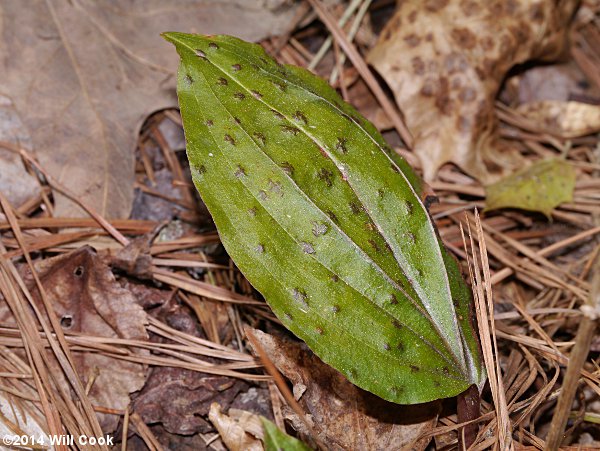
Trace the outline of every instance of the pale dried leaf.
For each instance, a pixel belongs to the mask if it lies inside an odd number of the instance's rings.
[[[0,147],[0,190],[7,198],[12,205],[16,208],[23,204],[26,200],[40,192],[39,186],[34,177],[27,173],[18,153]],[[17,146],[28,148],[31,146],[31,139],[25,128],[10,99],[0,94],[0,141],[11,143]]]
[[[522,73],[510,78],[507,82],[514,83],[516,87],[517,94],[516,98],[511,99],[510,105],[515,103],[522,104],[547,100],[560,101],[568,101],[573,96],[593,98],[600,95],[600,89],[589,83],[582,71],[574,61],[553,64],[535,66]]]
[[[600,131],[600,106],[573,101],[565,102],[548,100],[520,105],[516,110],[523,116],[551,134],[558,135],[565,138],[574,138],[594,133]]]
[[[287,418],[291,420],[294,428],[306,437],[312,436],[331,450],[360,449],[376,450],[403,449],[421,450],[425,448],[430,439],[419,439],[419,437],[433,428],[437,421],[437,410],[439,406],[438,402],[416,405],[399,405],[387,402],[353,385],[337,371],[325,364],[304,346],[296,342],[286,341],[258,330],[252,330],[255,336],[278,369],[292,382],[294,395],[307,413],[303,421],[289,407],[285,411]],[[306,427],[306,420],[310,425],[310,430]]]
[[[22,401],[15,402],[16,398],[6,397],[0,393],[0,436],[4,445],[8,444],[11,437],[20,436],[25,435],[35,437],[38,441],[48,446],[49,442],[49,437],[44,428],[45,425],[40,424],[28,410],[31,406],[22,404]],[[55,448],[49,447],[48,451]]]
[[[236,419],[222,413],[219,403],[213,403],[210,408],[209,417],[210,420],[219,432],[221,438],[230,451],[263,451],[262,442],[246,431],[245,426],[248,426],[248,422],[253,426],[253,421],[249,420],[248,416],[240,417]],[[247,415],[252,416],[252,414]]]
[[[262,440],[264,437],[263,421],[265,420],[258,415],[244,410],[239,409],[231,408],[228,412],[229,417],[238,422],[238,423],[245,431],[253,436]]]
[[[10,96],[32,139],[34,149],[42,165],[62,184],[81,197],[83,201],[106,217],[128,217],[133,200],[134,162],[134,148],[142,122],[151,112],[176,105],[174,69],[177,57],[160,37],[161,32],[170,29],[234,34],[250,40],[256,40],[282,31],[293,16],[296,7],[283,0],[223,1],[197,0],[124,2],[84,0],[60,1],[35,0],[26,2],[1,2],[0,7],[0,25],[2,40],[0,59],[3,63],[0,93]],[[77,206],[62,196],[57,195],[56,215],[61,216],[79,216],[83,214]]]
[[[432,180],[441,164],[453,162],[472,175],[487,183],[521,165],[521,159],[516,152],[511,152],[498,138],[496,132],[497,121],[494,110],[495,97],[502,81],[510,67],[533,58],[540,59],[554,58],[561,50],[565,41],[566,28],[577,2],[573,0],[563,0],[557,3],[538,0],[517,0],[509,2],[472,0],[410,0],[399,3],[397,11],[382,33],[378,43],[369,55],[369,61],[380,73],[393,91],[414,139],[414,149],[421,159],[426,179]]]
[[[551,159],[540,161],[497,182],[486,187],[486,211],[502,208],[518,208],[533,211],[539,211],[549,217],[553,209],[563,202],[567,202],[572,200],[576,176],[574,168],[567,162],[561,159]]]

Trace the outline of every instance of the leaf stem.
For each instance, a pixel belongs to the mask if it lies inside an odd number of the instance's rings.
[[[457,397],[457,414],[459,423],[468,422],[479,418],[480,414],[480,398],[479,391],[476,385],[472,385]],[[472,422],[459,429],[459,450],[466,450],[474,443],[479,430],[479,426],[477,422]]]
[[[582,370],[588,355],[591,343],[596,331],[600,305],[600,256],[597,255],[594,265],[592,284],[590,296],[588,302],[582,306],[583,316],[575,339],[576,343],[572,350],[559,397],[546,442],[546,449],[552,451],[558,450],[564,438],[564,433],[571,410],[572,403],[578,386]]]

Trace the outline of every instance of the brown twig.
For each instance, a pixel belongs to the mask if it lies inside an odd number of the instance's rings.
[[[73,193],[53,178],[37,161],[26,149],[20,147],[7,142],[0,142],[0,146],[19,153],[23,159],[43,175],[50,186],[76,203],[101,225],[104,229],[120,243],[125,247],[130,241],[123,235],[104,218],[91,207],[83,202]]]
[[[581,307],[583,314],[575,340],[575,345],[570,355],[569,362],[563,381],[562,388],[551,424],[545,448],[552,451],[558,450],[564,438],[564,433],[580,378],[583,367],[589,353],[591,343],[595,335],[600,309],[600,257],[597,256],[594,266],[591,290],[589,300]]]
[[[320,0],[308,0],[313,7],[319,17],[329,30],[339,45],[344,51],[363,78],[377,99],[388,116],[392,121],[401,138],[409,149],[413,147],[413,139],[398,111],[387,97],[385,93],[371,72],[366,63],[352,43],[347,38],[343,31],[322,4]]]

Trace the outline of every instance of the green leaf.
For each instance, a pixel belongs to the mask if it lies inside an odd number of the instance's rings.
[[[290,436],[279,429],[275,424],[263,417],[261,419],[265,434],[264,441],[265,451],[309,451],[312,449],[296,438]]]
[[[563,202],[568,202],[572,200],[576,176],[575,171],[571,165],[563,159],[556,158],[539,161],[493,184],[486,187],[486,211],[503,208],[518,208],[533,211],[538,211],[550,217],[552,210]]]
[[[227,36],[201,36],[167,32],[164,37],[175,45],[181,58],[178,79],[178,93],[193,179],[215,222],[224,246],[245,276],[260,291],[283,324],[303,340],[323,360],[344,374],[351,382],[388,400],[404,404],[419,403],[456,395],[483,379],[477,341],[470,323],[470,292],[461,277],[456,261],[444,250],[428,213],[420,199],[421,185],[418,177],[403,159],[391,160],[389,148],[377,130],[321,79],[301,68],[279,65],[258,46]]]

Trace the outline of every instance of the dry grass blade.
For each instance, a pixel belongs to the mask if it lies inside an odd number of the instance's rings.
[[[332,44],[333,40],[331,36],[328,36],[323,43],[315,55],[310,62],[307,67],[310,70],[314,70],[322,59],[327,53]],[[364,0],[352,0],[342,15],[338,22],[339,27],[344,27],[347,22],[358,8]]]
[[[121,451],[126,451],[127,449],[127,438],[129,429],[130,409],[129,407],[125,412],[123,421],[122,442],[121,447]]]
[[[397,110],[387,96],[371,72],[363,58],[348,39],[344,33],[324,7],[320,0],[308,0],[320,18],[330,31],[334,38],[339,44],[363,78],[381,105],[384,110],[391,119],[400,136],[408,148],[412,147],[413,140],[410,133]]]
[[[170,271],[154,268],[153,273],[154,279],[159,281],[164,282],[192,293],[209,298],[221,301],[249,305],[264,305],[264,303],[238,294],[227,289],[204,282],[195,280],[188,276],[171,272]]]
[[[22,230],[27,229],[49,228],[50,229],[75,228],[99,228],[100,226],[97,221],[91,218],[55,218],[51,217],[47,218],[42,217],[38,218],[23,218],[17,220],[19,226]],[[155,228],[156,223],[152,221],[132,220],[109,220],[108,222],[116,229],[129,234],[142,234],[151,232]],[[11,227],[9,223],[0,221],[0,230],[9,230]]]
[[[476,209],[474,222],[479,245],[479,255],[477,255],[475,244],[471,230],[471,222],[467,221],[470,242],[472,253],[472,258],[468,260],[475,301],[479,331],[486,370],[487,372],[495,408],[497,425],[495,447],[504,450],[510,450],[514,449],[511,424],[508,412],[501,372],[494,320],[494,308],[486,246],[481,223]],[[461,232],[466,245],[466,241],[461,225]]]
[[[138,414],[134,412],[130,416],[130,422],[135,428],[138,434],[143,440],[148,447],[149,451],[161,451],[164,449],[156,437],[152,432],[148,426],[146,425]]]
[[[43,175],[50,186],[78,204],[82,208],[94,219],[112,236],[125,247],[130,241],[123,235],[105,219],[92,208],[84,203],[73,193],[59,183],[51,176],[44,169],[27,150],[6,142],[0,142],[0,146],[19,153],[24,160]]]
[[[307,414],[298,403],[295,398],[283,377],[269,357],[253,331],[250,327],[246,327],[244,330],[246,337],[263,364],[266,372],[270,374],[275,384],[285,400],[298,417],[304,424],[309,431],[313,429],[306,417]],[[316,436],[317,435],[311,432],[313,439],[317,440]]]
[[[140,363],[148,365],[186,369],[203,372],[209,374],[222,375],[252,381],[269,380],[268,376],[243,372],[239,370],[253,370],[261,366],[251,355],[241,353],[224,346],[220,346],[221,350],[214,349],[217,345],[170,328],[161,324],[160,328],[152,325],[149,330],[163,337],[181,344],[161,343],[153,343],[128,339],[100,337],[81,334],[68,334],[65,338],[72,351],[97,353],[108,356],[114,359]],[[24,343],[17,329],[1,328],[0,333],[2,337],[0,343],[11,348],[24,348]],[[229,363],[213,363],[194,356],[202,356],[221,359]],[[43,332],[40,336],[42,348],[51,347]],[[134,352],[137,348],[152,351],[151,355],[146,355]],[[207,342],[210,346],[202,344]],[[159,323],[154,319],[155,324]]]
[[[58,320],[46,297],[45,292],[38,278],[31,259],[23,242],[23,238],[11,208],[4,196],[0,192],[0,203],[5,214],[22,249],[35,281],[51,325],[47,323],[12,263],[0,254],[0,262],[5,278],[3,293],[16,319],[20,329],[25,335],[26,351],[31,360],[38,391],[47,420],[50,434],[59,435],[63,433],[63,424],[74,435],[82,432],[92,436],[101,437],[102,433],[98,420],[74,367],[73,360]],[[50,338],[49,343],[53,354],[59,363],[66,379],[77,396],[78,406],[71,400],[70,394],[62,392],[56,379],[51,376],[40,335],[37,329],[40,325],[48,337],[52,335],[51,331],[56,333],[55,338]],[[61,399],[57,399],[51,387],[58,387]],[[94,445],[92,449],[106,449],[106,446]],[[56,404],[66,404],[65,411]],[[63,418],[67,414],[72,415],[72,419]],[[0,251],[7,252],[0,243]],[[62,421],[57,412],[63,416]],[[46,392],[50,399],[46,399]]]
[[[349,31],[348,32],[348,40],[352,42],[359,30],[361,23],[368,11],[371,4],[372,0],[362,0],[362,2],[354,20],[353,21]],[[336,84],[338,76],[343,76],[343,67],[346,60],[345,58],[345,54],[342,54],[339,60],[339,67],[334,68],[329,79],[329,83],[332,85]],[[344,83],[341,85],[344,86]]]
[[[536,252],[536,256],[545,257],[557,251],[581,241],[594,236],[600,233],[600,227],[595,227],[563,240],[546,247]],[[497,284],[513,273],[512,269],[507,267],[495,273],[492,277],[491,281],[493,285]]]
[[[219,242],[219,238],[217,233],[208,233],[206,234],[184,237],[170,241],[156,243],[151,246],[150,253],[153,255],[157,255],[169,252],[180,251],[184,249],[195,248],[200,246]]]
[[[277,369],[264,350],[262,346],[256,338],[252,329],[247,327],[244,332],[250,343],[263,364],[266,371],[270,374],[281,393],[290,406],[298,416],[298,417],[303,419],[305,417],[305,413],[297,402],[282,376]]]

